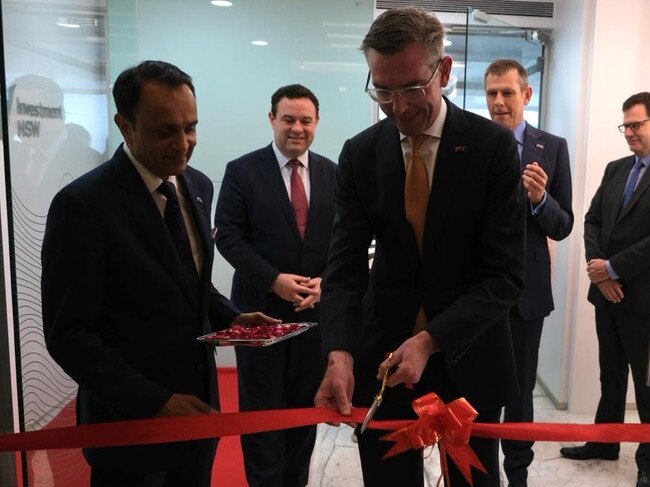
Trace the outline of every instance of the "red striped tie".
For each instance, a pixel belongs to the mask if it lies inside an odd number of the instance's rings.
[[[298,169],[302,163],[296,159],[291,159],[289,162],[292,168],[290,181],[291,193],[291,203],[294,213],[295,219],[300,236],[304,239],[305,231],[307,222],[308,204],[304,185]]]

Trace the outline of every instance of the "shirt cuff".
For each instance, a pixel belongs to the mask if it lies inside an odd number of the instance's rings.
[[[611,279],[612,278],[613,280],[617,280],[619,279],[619,275],[615,272],[608,259],[605,262],[606,268]]]
[[[534,207],[532,203],[530,203],[531,210],[533,215],[536,216],[541,212],[545,205],[547,198],[547,193],[545,190],[542,199],[538,205]]]

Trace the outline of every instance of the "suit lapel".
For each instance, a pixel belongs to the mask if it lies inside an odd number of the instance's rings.
[[[440,236],[442,226],[446,218],[446,209],[456,194],[463,194],[462,187],[462,177],[464,173],[467,159],[472,148],[471,143],[469,127],[462,113],[453,104],[448,102],[448,111],[441,137],[440,144],[438,148],[427,212],[427,219],[424,234],[424,247],[431,247]]]
[[[650,185],[650,169],[646,169],[646,170],[642,177],[639,181],[633,193],[631,198],[625,208],[623,208],[618,216],[619,219],[626,215],[636,203],[642,195],[648,188]],[[631,170],[636,160],[636,156],[631,156],[629,161],[626,161],[625,166],[626,170],[622,172],[621,177],[617,186],[617,193],[620,185],[620,196],[619,201],[622,202],[625,186]]]
[[[542,165],[544,146],[545,144],[543,136],[539,130],[526,123],[526,126],[524,134],[524,142],[521,160],[522,169],[528,164],[534,162],[538,162],[538,164]],[[542,168],[546,171],[548,168]]]
[[[322,208],[322,203],[324,199],[324,192],[326,189],[322,183],[324,180],[324,170],[322,161],[309,152],[309,166],[310,192],[308,212],[307,225],[305,233],[305,240],[313,233],[318,233],[314,231],[318,226],[320,212]],[[297,229],[296,225],[296,234],[298,234]]]
[[[211,280],[211,275],[213,259],[212,242],[210,230],[210,215],[206,213],[206,207],[196,187],[191,180],[185,173],[176,178],[181,180],[184,186],[187,200],[194,217],[195,228],[202,246],[203,254],[203,261],[200,275],[201,289],[203,289],[205,284]],[[198,297],[193,296],[194,302],[198,302]]]
[[[137,228],[141,230],[142,237],[149,242],[152,253],[158,255],[163,267],[172,275],[173,279],[179,286],[191,302],[196,303],[198,296],[192,296],[189,286],[185,285],[185,278],[183,274],[179,257],[161,213],[138,172],[124,151],[120,147],[113,159],[116,176],[118,184],[123,190],[124,206],[126,213],[131,215],[135,221]]]
[[[294,231],[297,238],[300,238],[294,216],[290,201],[277,159],[271,145],[269,145],[256,166],[259,170],[263,178],[266,182],[267,187],[274,196],[278,203],[278,207],[290,226]]]

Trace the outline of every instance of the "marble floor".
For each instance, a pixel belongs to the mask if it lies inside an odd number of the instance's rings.
[[[534,446],[535,458],[529,470],[528,486],[533,487],[577,487],[581,486],[598,487],[611,487],[634,486],[636,482],[637,471],[634,459],[636,444],[623,443],[618,461],[591,460],[587,461],[573,461],[562,458],[559,453],[559,447],[572,444],[545,442],[537,442]],[[346,425],[337,428],[325,425],[319,425],[317,442],[312,459],[309,487],[357,487],[363,485],[356,445],[352,440],[352,429]],[[593,415],[575,414],[557,410],[538,386],[534,396],[536,415],[536,420],[540,422],[575,423],[593,423]],[[426,461],[426,487],[435,487],[440,472],[437,449]],[[627,411],[626,422],[633,423],[639,421],[637,411]],[[507,486],[505,474],[501,471],[502,485]]]

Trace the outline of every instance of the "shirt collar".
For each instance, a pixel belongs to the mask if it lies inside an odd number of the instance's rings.
[[[272,143],[272,147],[279,165],[281,170],[290,160],[295,158],[289,158],[284,155],[279,149],[276,144],[274,139]],[[309,159],[308,152],[310,151],[307,151],[295,159],[299,160],[305,168],[308,168]]]
[[[135,158],[126,143],[123,144],[123,149],[140,175],[150,193],[155,193],[158,188],[163,181],[160,177],[157,176]],[[173,183],[178,191],[178,185],[176,180],[176,176],[171,175],[167,180]]]

